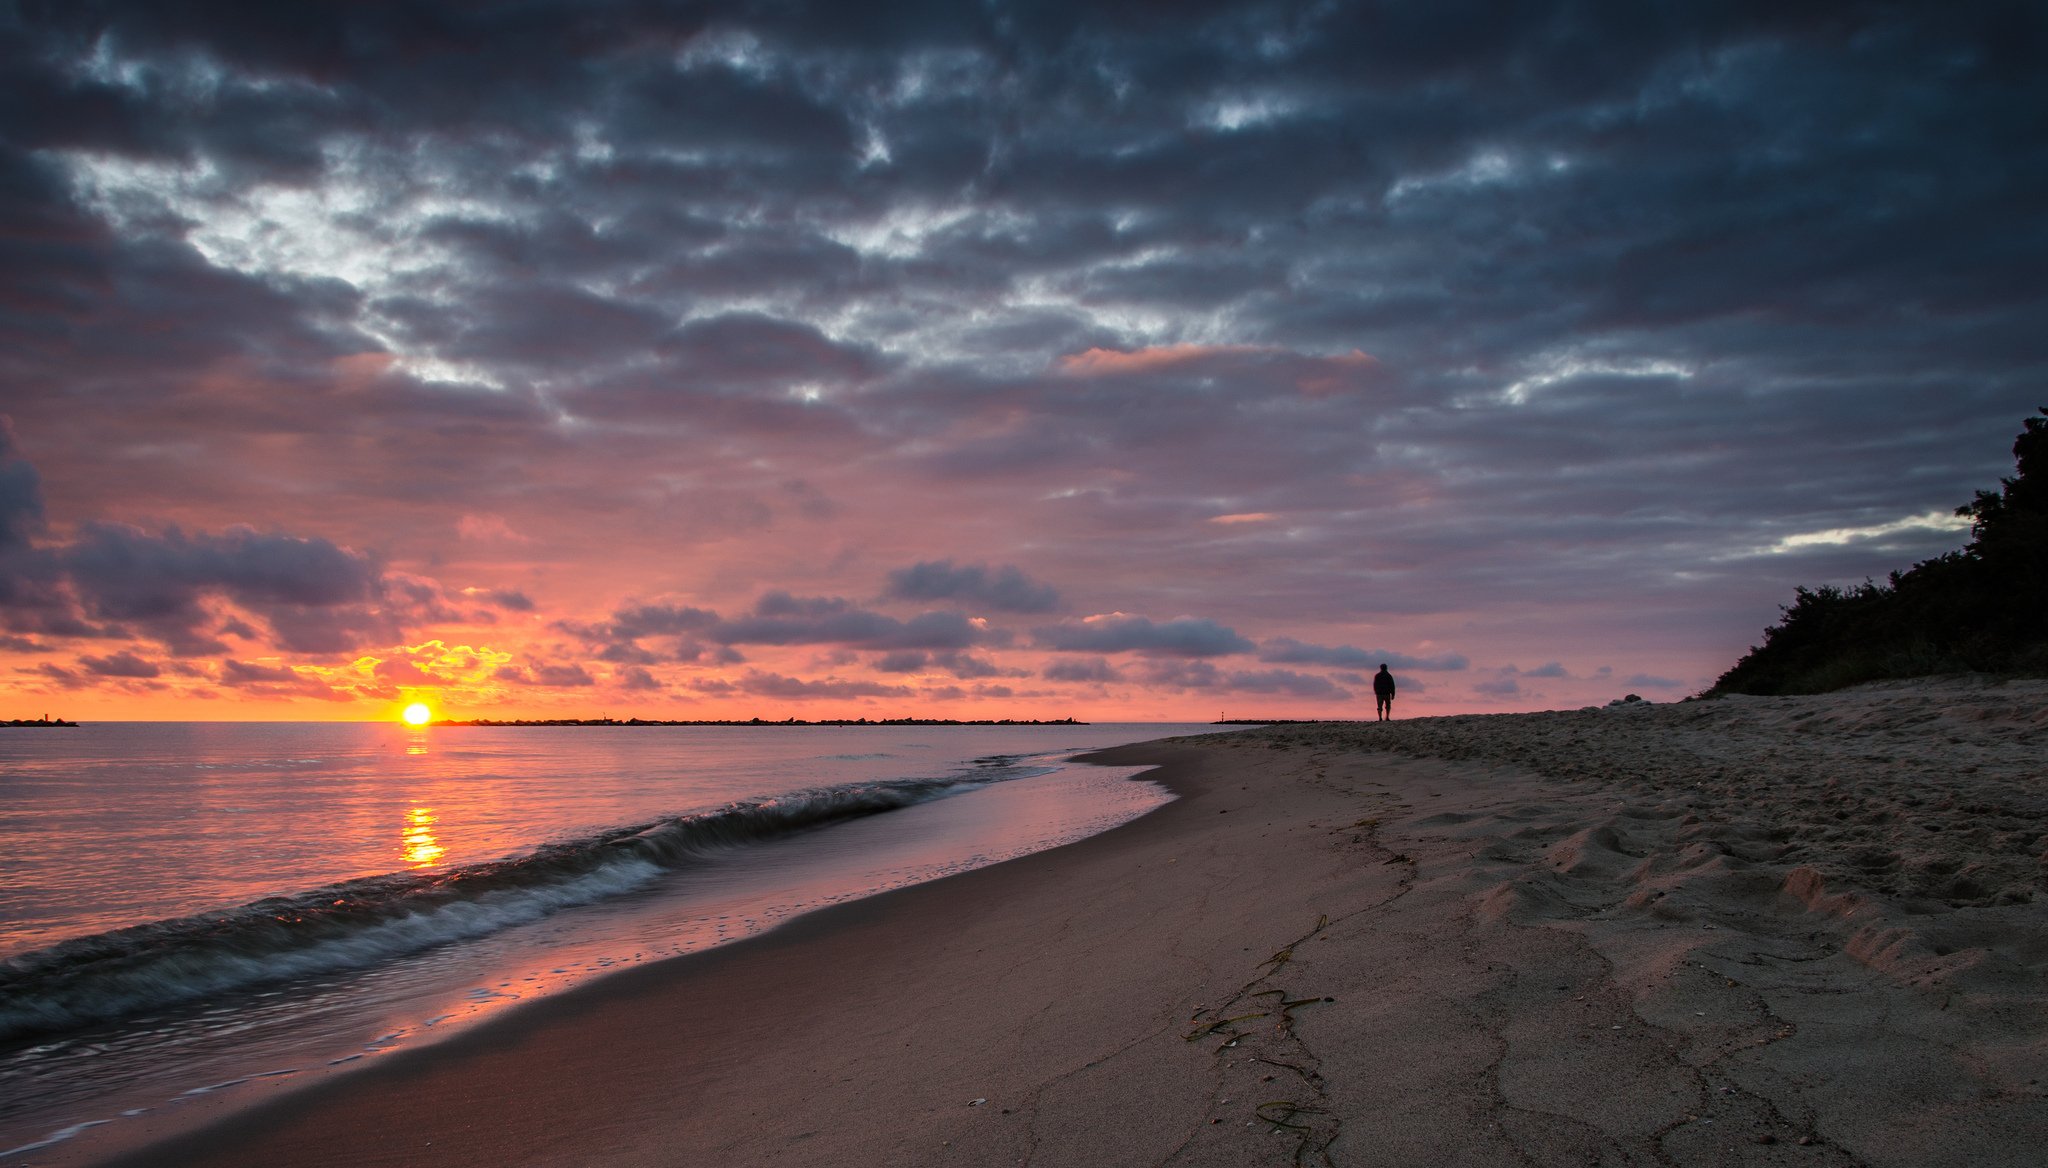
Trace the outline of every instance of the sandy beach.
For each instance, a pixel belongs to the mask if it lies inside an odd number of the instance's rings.
[[[1282,726],[1119,748],[1102,761],[1152,764],[1181,799],[1125,827],[1078,844],[808,916],[758,939],[617,976],[470,1032],[132,1152],[123,1165],[1574,1165],[2033,1165],[2048,1140],[2047,684],[1958,680],[1795,698],[1744,698],[1553,713]]]

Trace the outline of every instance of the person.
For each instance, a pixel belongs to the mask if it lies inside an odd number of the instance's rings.
[[[1391,709],[1396,690],[1396,684],[1387,666],[1383,662],[1373,680],[1373,685],[1376,701],[1378,720],[1391,720]]]

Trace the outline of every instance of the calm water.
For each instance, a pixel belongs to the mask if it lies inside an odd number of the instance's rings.
[[[763,930],[800,912],[1071,842],[1141,815],[1169,797],[1121,769],[1062,765],[1075,751],[1209,729],[1200,726],[425,728],[370,724],[108,724],[58,730],[0,730],[0,1159],[86,1159],[126,1117],[175,1115],[213,1100],[352,1066],[620,967],[693,951]]]

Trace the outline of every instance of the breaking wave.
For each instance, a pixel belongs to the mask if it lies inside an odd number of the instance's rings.
[[[609,829],[583,838],[548,843],[520,856],[441,870],[366,877],[227,909],[76,938],[0,962],[0,1041],[54,1033],[285,979],[362,968],[446,943],[473,939],[650,885],[666,874],[724,851],[845,820],[896,810],[966,788],[1038,772],[1010,757],[976,759],[973,771],[952,777],[864,783],[737,802],[709,811]]]

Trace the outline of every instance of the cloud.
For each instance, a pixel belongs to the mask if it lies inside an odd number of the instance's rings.
[[[56,635],[75,635],[58,578],[61,571],[47,552],[34,546],[33,540],[47,528],[40,478],[34,467],[19,453],[9,417],[0,414],[0,615],[12,630],[27,632],[47,631]]]
[[[1214,357],[1271,351],[1268,347],[1245,345],[1207,345],[1184,343],[1148,347],[1126,353],[1097,347],[1060,357],[1059,366],[1062,371],[1074,375],[1093,376],[1148,372],[1176,367]]]
[[[639,666],[628,665],[615,670],[614,679],[620,689],[630,692],[660,692],[666,687],[647,670]]]
[[[1267,694],[1319,700],[1349,700],[1354,694],[1325,676],[1288,670],[1224,671],[1208,661],[1159,660],[1147,663],[1141,677],[1146,685],[1162,688],[1250,694]]]
[[[1269,638],[1260,644],[1258,654],[1260,661],[1284,664],[1317,664],[1344,668],[1376,670],[1381,663],[1402,670],[1447,671],[1463,670],[1469,666],[1468,658],[1458,654],[1447,654],[1431,657],[1420,657],[1379,649],[1359,649],[1348,646],[1320,646],[1285,637]]]
[[[1638,688],[1677,689],[1686,686],[1683,681],[1639,673],[1630,676],[1627,680],[1627,685]]]
[[[898,650],[884,655],[875,661],[874,667],[878,672],[891,673],[914,673],[923,671],[930,664],[930,655],[921,651],[907,650]]]
[[[840,597],[800,597],[778,590],[762,594],[750,615],[719,622],[706,631],[707,638],[725,645],[783,645],[834,644],[851,648],[913,650],[958,650],[981,642],[986,636],[983,628],[968,618],[952,612],[926,612],[905,621],[860,608]]]
[[[1559,663],[1558,694],[1611,660],[1615,675],[1712,676],[1801,584],[1851,583],[1960,546],[1942,515],[2008,470],[2011,429],[2038,404],[2045,230],[2030,185],[2048,157],[2030,113],[2048,103],[2038,15],[2011,5],[1696,6],[1652,19],[1587,20],[1574,6],[1524,5],[1477,24],[1461,9],[1215,2],[1191,7],[728,5],[424,3],[302,6],[289,20],[132,3],[32,5],[9,25],[0,131],[0,392],[18,438],[0,439],[0,615],[12,668],[91,650],[321,663],[492,619],[524,659],[688,677],[739,663],[793,675],[921,654],[936,669],[1012,668],[1002,630],[896,610],[1207,614],[1121,630],[1046,617],[1037,648],[1115,662],[1136,692],[1146,662],[1257,659],[1277,671],[1469,670],[1465,655]],[[874,606],[757,612],[762,594],[862,596],[889,580]],[[330,548],[345,598],[308,600]],[[1408,654],[1342,643],[1356,628],[1417,648]]]
[[[32,538],[44,530],[46,523],[39,475],[28,461],[19,454],[10,418],[0,414],[0,555],[27,549]]]
[[[886,595],[893,599],[921,601],[954,601],[1006,612],[1034,614],[1055,611],[1061,604],[1056,589],[1032,579],[1015,566],[955,565],[951,560],[924,561],[890,573]]]
[[[210,634],[218,619],[204,602],[218,597],[263,620],[280,647],[301,652],[339,652],[372,639],[396,637],[399,626],[379,605],[385,586],[380,566],[373,558],[323,540],[235,527],[217,535],[203,532],[188,535],[175,526],[155,535],[123,524],[88,524],[75,542],[57,552],[56,559],[89,618],[133,626],[179,653],[212,652],[220,648]]]
[[[596,685],[596,679],[579,663],[534,663],[529,665],[501,665],[493,673],[494,679],[519,685],[547,688],[582,688]],[[423,675],[419,680],[424,683],[431,683],[436,679]]]
[[[315,673],[303,673],[288,666],[272,666],[229,658],[223,660],[214,682],[244,696],[274,700],[285,700],[301,698],[334,702],[356,701],[368,689],[381,689],[381,686],[358,684],[330,684]]]
[[[1235,671],[1226,675],[1222,682],[1223,687],[1240,693],[1279,694],[1293,697],[1326,700],[1349,700],[1354,696],[1352,692],[1324,676],[1287,670],[1267,670],[1263,671]]]
[[[163,672],[157,663],[144,660],[132,652],[124,650],[105,657],[83,656],[79,658],[79,664],[95,676],[137,679],[156,678]]]
[[[513,544],[531,544],[533,539],[514,530],[503,516],[494,514],[463,514],[457,522],[457,534],[460,539],[478,542],[501,542]]]
[[[294,683],[301,680],[301,675],[291,668],[283,666],[269,666],[225,658],[221,663],[219,679],[222,684],[233,686],[270,683]]]
[[[866,346],[835,341],[814,325],[748,312],[696,318],[628,350],[644,352],[651,366],[629,368],[607,378],[595,379],[566,400],[580,415],[611,421],[680,422],[740,431],[821,427],[839,432],[849,424],[828,399],[876,378],[885,366],[880,356]]]
[[[636,603],[623,606],[614,612],[609,622],[592,626],[577,626],[602,639],[631,640],[654,636],[685,635],[702,631],[716,625],[719,619],[715,612],[691,606],[661,603]]]
[[[620,664],[644,666],[667,660],[690,661],[718,655],[694,639],[717,625],[720,619],[716,611],[667,602],[631,602],[616,609],[609,620],[596,622],[556,621],[555,627],[583,640],[600,660]],[[642,638],[668,638],[669,644],[661,653],[640,645]]]
[[[1103,653],[1134,652],[1150,656],[1209,657],[1251,652],[1255,646],[1232,630],[1208,619],[1181,617],[1156,623],[1145,617],[1112,613],[1087,617],[1076,623],[1036,628],[1033,634],[1039,646],[1057,651]]]
[[[1056,660],[1046,664],[1040,675],[1048,680],[1096,684],[1107,684],[1123,681],[1123,675],[1104,658],[1098,657],[1092,659],[1072,660]]]
[[[772,673],[750,670],[731,686],[735,691],[755,696],[801,701],[861,697],[909,697],[917,693],[912,687],[830,677],[807,679]]]
[[[41,662],[27,672],[45,679],[67,689],[81,688],[92,683],[60,665],[48,662]]]
[[[507,611],[530,613],[537,610],[535,602],[523,592],[517,589],[498,589],[464,588],[461,593],[466,597],[477,600]]]

